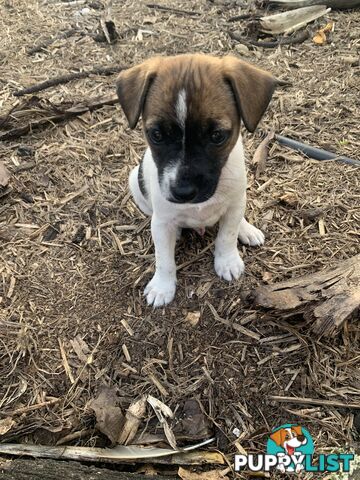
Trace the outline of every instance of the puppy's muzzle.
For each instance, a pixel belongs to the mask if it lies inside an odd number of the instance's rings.
[[[196,186],[190,183],[186,182],[181,182],[183,183],[178,183],[170,188],[171,197],[173,202],[178,203],[188,203],[195,199],[198,193],[198,190]]]

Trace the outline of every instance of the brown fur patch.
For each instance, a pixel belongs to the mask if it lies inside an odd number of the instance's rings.
[[[190,54],[171,57],[158,57],[150,59],[140,65],[123,72],[119,76],[117,85],[120,102],[132,128],[136,125],[138,119],[142,111],[145,125],[148,119],[151,123],[156,119],[176,119],[175,107],[178,93],[184,88],[187,94],[188,117],[203,123],[210,119],[231,124],[233,129],[233,137],[229,143],[233,146],[238,135],[240,123],[240,115],[249,131],[253,131],[267,107],[276,84],[275,79],[268,73],[235,57],[230,56],[221,58],[198,54]]]

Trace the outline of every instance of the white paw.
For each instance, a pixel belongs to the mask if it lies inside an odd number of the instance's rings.
[[[238,279],[243,272],[245,268],[244,263],[239,254],[237,250],[232,253],[225,255],[216,254],[214,262],[215,270],[219,277],[229,281]]]
[[[176,281],[170,277],[160,277],[155,274],[151,281],[147,285],[144,291],[144,294],[146,297],[148,305],[152,305],[155,307],[160,307],[165,305],[171,302],[175,296],[176,286]]]
[[[257,246],[264,245],[265,237],[262,231],[255,227],[244,219],[243,219],[240,224],[238,237],[244,245]]]

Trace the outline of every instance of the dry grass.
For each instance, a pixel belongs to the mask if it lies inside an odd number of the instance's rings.
[[[188,398],[197,397],[216,427],[219,450],[235,452],[233,428],[240,428],[240,443],[247,451],[262,453],[269,429],[292,420],[309,426],[319,452],[351,445],[356,437],[354,418],[356,411],[325,406],[313,408],[274,403],[268,396],[278,394],[359,402],[360,331],[356,322],[347,324],[336,338],[313,339],[303,322],[289,323],[284,317],[272,321],[243,302],[239,293],[263,282],[273,282],[326,267],[360,252],[359,169],[338,163],[309,161],[284,147],[273,146],[264,175],[257,181],[250,166],[248,218],[266,231],[267,244],[258,251],[241,247],[247,268],[241,281],[229,285],[216,278],[212,264],[213,229],[202,238],[188,231],[176,249],[179,268],[177,298],[167,309],[154,311],[146,306],[141,293],[154,268],[154,258],[148,220],[134,207],[127,190],[127,175],[142,155],[144,144],[140,128],[131,133],[118,106],[108,106],[73,120],[0,145],[0,157],[14,173],[11,192],[0,198],[0,346],[0,396],[1,416],[24,406],[60,399],[47,406],[15,415],[16,424],[3,439],[52,443],[74,431],[90,427],[91,436],[81,440],[82,444],[102,444],[84,407],[94,397],[99,386],[105,383],[118,390],[121,405],[126,408],[139,394],[151,393],[175,408]],[[55,1],[28,1],[4,0],[0,22],[2,34],[0,93],[1,114],[8,112],[17,102],[11,94],[20,88],[66,72],[95,65],[134,64],[151,55],[199,51],[222,55],[238,49],[228,35],[226,18],[239,13],[240,7],[231,8],[203,0],[195,3],[200,16],[183,16],[148,9],[143,2],[114,2],[113,16],[121,37],[114,45],[99,43],[84,33],[95,31],[101,11],[94,9],[82,16],[76,12],[87,6]],[[359,156],[359,67],[350,66],[343,58],[358,54],[359,12],[331,13],[336,24],[331,43],[320,48],[308,41],[301,45],[266,51],[249,51],[247,58],[291,81],[293,86],[278,91],[261,127],[355,158]],[[90,77],[37,94],[55,103],[114,93],[114,77]],[[53,42],[45,51],[29,56],[26,51],[35,44],[76,24],[82,33]],[[94,360],[88,365],[78,357],[71,343],[77,335],[85,341]],[[216,315],[244,326],[256,338],[223,326]],[[249,159],[261,138],[244,134]],[[187,313],[200,311],[200,321],[194,328],[184,321]],[[168,1],[161,3],[186,9],[189,2]],[[318,209],[318,216],[309,218],[309,209]],[[23,157],[23,146],[29,147],[30,157]],[[125,358],[123,344],[131,357]],[[28,169],[18,171],[28,161]],[[320,219],[326,231],[319,230]]]

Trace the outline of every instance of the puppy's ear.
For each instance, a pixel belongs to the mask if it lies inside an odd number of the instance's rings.
[[[291,427],[294,432],[295,432],[297,436],[302,435],[303,435],[302,431],[302,427],[298,425],[297,426],[293,426]]]
[[[261,119],[267,108],[277,84],[277,80],[271,74],[260,69],[235,57],[228,56],[223,58],[224,66],[224,71],[225,77],[229,82],[233,90],[238,109],[245,126],[250,132],[254,132],[257,125]]]
[[[270,437],[278,446],[282,446],[283,443],[285,439],[285,433],[283,429],[280,429],[271,434]]]
[[[117,79],[116,88],[120,103],[131,129],[135,128],[143,109],[146,100],[146,96],[148,92],[152,82],[156,76],[159,59],[151,59],[139,65],[125,70],[121,72]]]

